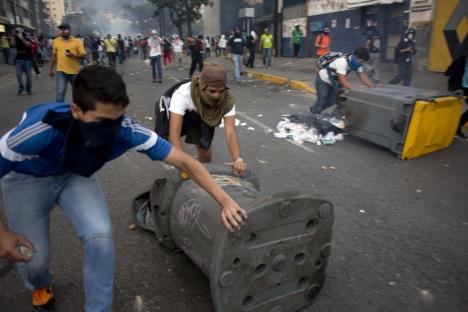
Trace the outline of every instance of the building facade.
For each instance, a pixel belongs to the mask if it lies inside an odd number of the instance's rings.
[[[299,24],[304,34],[299,56],[308,57],[316,56],[315,39],[325,25],[330,27],[332,40],[331,49],[335,51],[350,52],[360,46],[365,46],[369,38],[373,39],[375,55],[381,62],[390,62],[394,60],[395,48],[408,27],[416,28],[416,41],[418,52],[413,60],[419,70],[443,71],[462,47],[467,45],[468,22],[468,0],[243,0],[214,0],[213,13],[204,15],[204,22],[208,25],[204,33],[212,35],[221,33],[228,34],[233,27],[241,26],[244,31],[254,28],[260,35],[267,26],[275,37],[276,55],[293,56],[291,37],[294,25]],[[247,23],[238,15],[238,11],[246,8],[254,8],[254,17]]]
[[[48,16],[43,0],[0,0],[0,33],[9,33],[16,27],[20,26],[29,31],[33,31],[39,34],[42,33],[48,33],[49,28],[47,24]]]
[[[50,18],[51,22],[51,26],[55,29],[62,21],[65,15],[65,7],[64,0],[43,0],[44,4],[45,4],[45,8]]]

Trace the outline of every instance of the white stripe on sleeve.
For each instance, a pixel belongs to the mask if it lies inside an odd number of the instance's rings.
[[[2,157],[10,161],[15,161],[17,162],[27,160],[36,157],[35,155],[25,155],[17,153],[12,150],[8,147],[7,141],[10,134],[13,130],[11,130],[1,138],[0,143],[0,153]]]
[[[151,131],[151,135],[146,142],[145,142],[131,149],[135,151],[143,151],[148,149],[154,146],[156,143],[158,139],[158,137],[156,133]]]

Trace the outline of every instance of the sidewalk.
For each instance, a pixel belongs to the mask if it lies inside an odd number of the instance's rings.
[[[6,78],[10,77],[14,77],[15,73],[15,67],[11,65],[8,65],[3,63],[1,64],[0,65],[0,80],[6,79]]]
[[[255,68],[248,68],[244,67],[244,75],[282,85],[287,84],[293,89],[302,90],[315,94],[315,89],[314,85],[316,73],[316,67],[315,63],[316,59],[310,58],[274,57],[272,60],[272,68],[263,68],[261,56],[256,58]],[[425,71],[418,71],[414,69],[411,87],[445,91],[447,87],[447,78],[442,73],[438,73]],[[390,79],[397,73],[397,65],[393,63],[379,63],[377,67],[380,79],[382,84],[387,84]],[[348,77],[352,85],[359,85],[360,81],[355,73],[350,73]]]

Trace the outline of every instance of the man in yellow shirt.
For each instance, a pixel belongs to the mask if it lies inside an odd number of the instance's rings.
[[[263,55],[263,65],[269,67],[271,67],[272,50],[273,44],[273,35],[271,34],[270,33],[268,28],[266,28],[264,33],[260,38],[260,48],[262,49]]]
[[[4,60],[5,64],[9,64],[9,54],[10,48],[9,39],[7,35],[2,35],[0,41],[0,47],[2,51],[4,56]]]
[[[108,57],[109,67],[114,68],[115,68],[116,64],[117,48],[117,41],[114,37],[113,39],[109,33],[106,38],[104,40],[105,49],[107,57]]]
[[[73,81],[80,70],[80,60],[86,57],[86,51],[81,41],[71,35],[71,28],[69,24],[63,23],[57,27],[60,31],[60,36],[59,36],[53,40],[52,49],[52,56],[49,76],[53,78],[56,70],[56,79],[57,85],[56,98],[56,102],[64,102],[65,95],[68,81],[71,85]]]

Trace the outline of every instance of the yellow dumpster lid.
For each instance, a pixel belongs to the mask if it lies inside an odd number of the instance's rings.
[[[464,101],[463,97],[459,96],[444,96],[423,100],[417,100],[415,103],[409,126],[407,131],[401,156],[402,159],[410,159],[442,149],[447,148],[452,142],[457,129]]]

